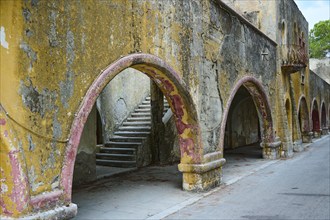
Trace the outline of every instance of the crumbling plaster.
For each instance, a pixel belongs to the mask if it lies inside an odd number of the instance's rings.
[[[81,130],[75,130],[75,126],[82,127],[87,119],[87,115],[96,100],[96,96],[105,87],[104,83],[111,78],[102,78],[106,70],[119,68],[110,65],[134,58],[128,66],[120,66],[121,70],[131,66],[147,74],[155,80],[170,100],[170,104],[175,113],[181,148],[181,163],[178,169],[183,172],[183,187],[189,190],[211,188],[221,183],[221,167],[224,162],[222,152],[221,134],[224,130],[224,115],[234,88],[239,85],[242,78],[247,77],[258,85],[249,88],[259,91],[259,95],[262,99],[259,104],[267,103],[267,122],[271,121],[267,135],[272,137],[266,141],[275,141],[276,135],[280,133],[284,134],[287,128],[281,126],[286,119],[283,113],[283,95],[290,94],[288,77],[280,75],[281,55],[277,49],[279,40],[269,37],[235,12],[218,0],[187,1],[169,1],[165,3],[154,0],[150,1],[115,0],[111,1],[21,1],[1,1],[1,36],[1,65],[1,117],[1,162],[1,180],[7,183],[1,192],[1,215],[16,217],[29,213],[50,209],[56,206],[69,205],[71,201],[72,174],[77,148],[71,149],[79,140]],[[304,93],[308,103],[312,97],[329,105],[329,86],[312,74],[308,75],[307,69],[305,77],[314,83],[313,86],[292,84],[300,89],[295,94],[295,102]],[[146,63],[151,56],[158,63]],[[22,198],[20,202],[13,204],[13,198]],[[293,81],[297,81],[296,76],[292,76]],[[15,169],[14,176],[9,174]],[[282,91],[283,84],[288,85]],[[6,123],[15,119],[15,123]],[[302,17],[299,11],[297,17]]]

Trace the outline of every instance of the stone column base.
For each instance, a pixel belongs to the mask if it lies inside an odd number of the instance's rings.
[[[279,159],[281,157],[282,147],[282,142],[280,141],[274,141],[276,142],[266,143],[261,143],[260,145],[263,149],[263,158],[268,159]]]
[[[328,135],[329,129],[327,128],[322,128],[322,133],[320,134],[324,135]]]
[[[304,150],[302,143],[302,142],[301,138],[300,140],[297,140],[293,142],[293,151],[296,152],[300,152]]]
[[[320,138],[321,137],[322,129],[314,131],[313,130],[313,134],[314,138]]]
[[[222,165],[227,161],[223,158],[219,158],[209,162],[205,162],[201,164],[179,164],[178,167],[179,171],[183,172],[183,189],[187,191],[192,191],[196,192],[205,191],[220,185],[222,178]]]
[[[313,133],[314,132],[305,132],[303,133],[302,134],[302,142],[305,143],[312,143]]]
[[[70,204],[70,205],[53,208],[52,210],[42,211],[40,211],[36,213],[30,213],[30,215],[20,217],[19,219],[25,220],[40,219],[71,219],[75,217],[77,213],[77,205],[73,203]],[[16,219],[0,215],[0,219],[3,220]]]

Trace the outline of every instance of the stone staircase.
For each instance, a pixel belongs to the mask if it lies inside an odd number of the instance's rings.
[[[131,114],[113,134],[108,143],[105,143],[103,147],[100,147],[100,152],[96,154],[96,164],[99,165],[115,167],[137,167],[137,150],[143,143],[147,139],[151,132],[151,105],[150,96],[148,96]],[[164,113],[166,113],[169,108],[169,105],[166,99],[164,97]]]

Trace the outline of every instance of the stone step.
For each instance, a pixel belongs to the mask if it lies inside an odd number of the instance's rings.
[[[137,132],[144,131],[149,131],[151,130],[151,126],[122,126],[117,129],[120,131],[139,131]]]
[[[128,122],[123,122],[123,125],[126,126],[151,126],[151,121],[141,121],[133,122],[135,121],[130,121]]]
[[[100,153],[116,154],[120,154],[135,155],[136,149],[134,148],[113,148],[105,147],[101,147],[100,149]]]
[[[137,110],[136,108],[134,112],[149,112],[152,110],[149,108],[138,108]]]
[[[151,102],[149,101],[142,101],[143,106],[145,103],[145,105],[149,105],[149,107]]]
[[[114,132],[114,135],[123,136],[130,136],[128,137],[140,136],[145,137],[149,135],[150,133],[151,132],[141,131],[138,132],[134,131],[118,131]]]
[[[146,117],[150,116],[151,118],[151,112],[133,112],[132,114],[131,112],[131,117]]]
[[[143,105],[139,105],[138,108],[144,108],[142,109],[149,108],[150,110],[151,106],[150,104],[141,104]]]
[[[105,142],[104,147],[111,148],[116,148],[120,147],[125,148],[131,148],[131,147],[135,148],[141,144],[142,142],[143,141],[131,142],[127,142],[115,141],[111,141],[106,143]],[[127,139],[129,137],[123,137]]]
[[[103,159],[112,160],[131,161],[135,161],[136,159],[135,155],[131,154],[118,154],[102,153],[96,153],[96,159]]]
[[[151,116],[149,117],[131,117],[127,118],[127,122],[137,121],[141,121],[150,122],[151,124]]]
[[[128,137],[118,136],[114,136],[109,139],[110,142],[108,143],[114,142],[118,143],[119,142],[131,142],[140,143],[147,138],[143,137]]]
[[[96,164],[99,165],[115,167],[126,167],[124,168],[131,167],[136,167],[136,161],[128,161],[110,160],[100,159],[96,159]]]

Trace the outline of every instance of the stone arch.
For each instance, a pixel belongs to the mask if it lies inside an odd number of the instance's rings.
[[[262,145],[265,146],[271,145],[275,140],[275,136],[273,128],[273,124],[270,107],[269,101],[261,83],[258,80],[251,76],[246,76],[239,80],[233,88],[226,104],[221,125],[220,142],[220,151],[223,152],[224,146],[224,141],[225,131],[229,110],[233,100],[239,88],[243,86],[247,89],[251,96],[253,100],[258,113],[259,120],[261,132]]]
[[[297,112],[299,123],[300,130],[302,134],[310,131],[310,127],[309,118],[308,107],[307,102],[305,96],[301,96],[298,103],[298,108]]]
[[[203,150],[201,147],[201,140],[199,123],[197,114],[193,100],[186,88],[184,81],[180,77],[169,65],[159,58],[153,55],[147,54],[131,54],[116,61],[106,68],[101,74],[97,76],[84,97],[77,112],[71,127],[70,135],[64,158],[62,169],[60,182],[64,194],[64,198],[67,202],[71,202],[72,178],[75,159],[80,138],[84,125],[91,110],[97,98],[106,85],[117,75],[125,69],[131,67],[145,74],[153,80],[158,86],[166,97],[175,118],[176,126],[178,134],[181,154],[181,164],[201,164],[203,156]]]
[[[312,121],[312,128],[313,132],[319,132],[320,130],[320,121],[319,112],[319,108],[316,98],[314,98],[312,102],[311,109],[311,115],[310,117]]]
[[[327,117],[326,112],[325,103],[326,102],[322,101],[321,107],[320,111],[321,109],[321,129],[326,129],[327,127]]]

